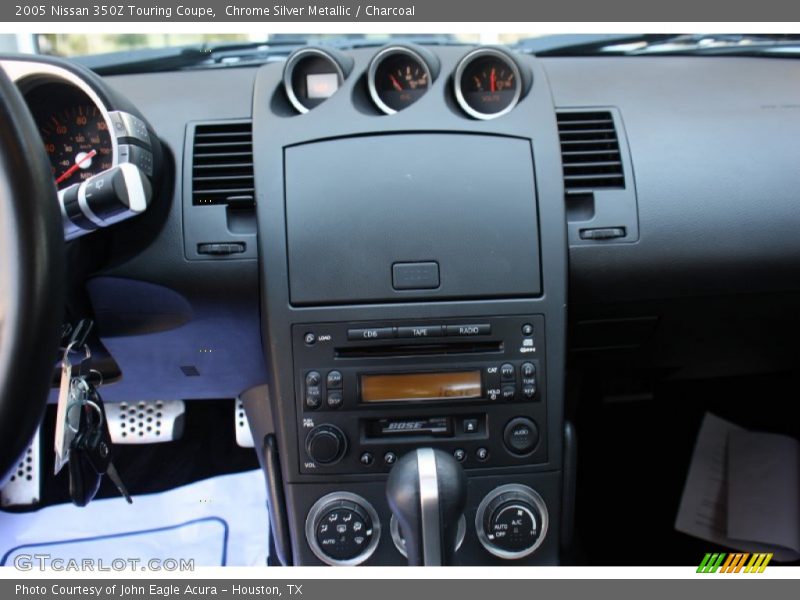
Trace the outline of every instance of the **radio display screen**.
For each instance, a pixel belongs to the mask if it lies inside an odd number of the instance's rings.
[[[409,373],[395,374],[372,374],[360,376],[361,401],[367,403],[378,403],[383,402],[469,399],[482,397],[481,373],[479,369],[470,371]]]

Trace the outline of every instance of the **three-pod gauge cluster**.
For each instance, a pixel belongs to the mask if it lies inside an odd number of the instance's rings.
[[[495,47],[479,47],[468,52],[460,59],[450,77],[452,82],[448,91],[466,115],[474,119],[487,120],[500,117],[512,111],[529,89],[532,82],[532,74],[508,50]],[[383,113],[391,115],[408,108],[423,96],[441,75],[440,60],[429,49],[412,44],[395,44],[380,48],[371,60],[366,72],[366,86],[372,102]],[[337,92],[352,73],[354,65],[353,58],[335,50],[316,47],[306,47],[296,51],[288,58],[284,68],[283,81],[286,94],[293,107],[300,113],[307,113]]]

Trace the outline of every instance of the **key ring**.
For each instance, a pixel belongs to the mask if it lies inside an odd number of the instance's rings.
[[[69,417],[70,412],[75,406],[81,407],[87,405],[94,409],[98,417],[98,421],[97,428],[102,427],[104,423],[104,415],[102,410],[98,404],[91,400],[72,402],[67,408],[67,426],[75,434],[79,433],[79,427],[77,428],[73,426]]]
[[[69,359],[69,354],[74,351],[75,346],[77,345],[77,341],[71,341],[67,346],[62,357],[62,363],[66,364],[67,367],[71,367],[71,362]],[[79,361],[82,363],[91,358],[91,351],[87,343],[83,345],[85,356]]]
[[[103,375],[99,370],[95,369],[90,369],[89,371],[89,375],[94,374],[98,377],[98,383],[94,386],[97,388],[102,387],[104,380]]]

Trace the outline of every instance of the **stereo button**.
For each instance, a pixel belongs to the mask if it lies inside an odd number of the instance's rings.
[[[326,380],[327,387],[330,389],[338,389],[342,387],[342,375],[340,371],[334,371],[330,371],[327,375]]]
[[[514,454],[519,455],[526,455],[533,451],[536,447],[539,441],[539,434],[538,429],[534,421],[526,417],[518,417],[510,421],[506,426],[504,432],[504,441],[509,451]]]
[[[446,334],[449,336],[468,336],[489,335],[491,332],[491,326],[488,324],[469,324],[465,325],[448,325],[446,328]]]
[[[421,338],[442,336],[443,330],[443,326],[406,326],[398,328],[398,337],[403,338]]]
[[[501,391],[503,400],[510,401],[514,400],[516,391],[516,387],[513,385],[504,385]]]
[[[321,388],[315,385],[311,385],[306,387],[305,401],[306,406],[311,409],[316,409],[320,407],[322,402],[322,395]]]
[[[536,372],[535,364],[528,362],[522,364],[521,368],[521,372],[523,377],[528,378],[535,376]]]
[[[383,327],[381,328],[349,329],[348,329],[347,334],[348,340],[352,341],[394,338],[394,328],[390,327]]]
[[[509,363],[504,363],[500,368],[501,376],[504,381],[515,380],[515,369],[513,365]]]
[[[332,409],[336,409],[340,408],[343,404],[343,396],[341,391],[336,390],[332,390],[328,392],[327,402],[327,406]]]

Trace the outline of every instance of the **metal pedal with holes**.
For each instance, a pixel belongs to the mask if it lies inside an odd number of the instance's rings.
[[[38,503],[40,499],[40,437],[38,429],[31,443],[5,485],[0,491],[0,506],[4,507],[34,505]]]
[[[254,443],[252,434],[244,407],[241,399],[236,399],[235,403],[235,425],[236,441],[238,446],[246,448],[254,448]]]
[[[184,426],[185,404],[181,399],[171,401],[143,401],[132,403],[125,402],[115,403],[106,403],[105,408],[111,437],[113,444],[144,444],[168,442],[182,438]]]

